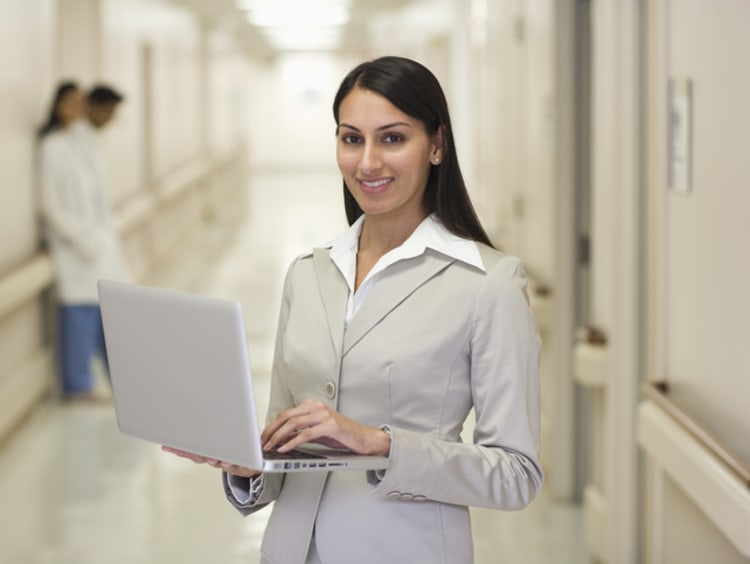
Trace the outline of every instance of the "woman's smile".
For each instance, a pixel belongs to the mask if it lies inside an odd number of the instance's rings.
[[[363,191],[371,194],[375,194],[383,192],[388,188],[393,181],[393,177],[386,177],[388,178],[372,179],[358,179],[360,185]]]

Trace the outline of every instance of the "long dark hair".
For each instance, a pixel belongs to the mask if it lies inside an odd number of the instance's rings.
[[[393,56],[386,56],[358,65],[343,80],[334,99],[333,110],[336,125],[339,126],[339,108],[344,98],[355,88],[363,88],[382,95],[401,111],[413,118],[422,122],[428,135],[432,136],[441,129],[443,143],[441,164],[431,167],[424,196],[424,205],[427,213],[434,213],[447,229],[458,236],[493,246],[479,220],[473,207],[459,166],[446,99],[438,80],[426,67],[410,59]],[[344,184],[344,203],[348,221],[350,225],[364,212]]]
[[[62,125],[58,113],[58,105],[62,99],[70,92],[78,90],[79,88],[78,84],[73,81],[63,81],[58,86],[53,97],[50,109],[46,120],[38,130],[38,135],[40,138],[45,136],[58,128]]]

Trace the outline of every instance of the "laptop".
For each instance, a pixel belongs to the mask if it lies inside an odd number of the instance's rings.
[[[253,390],[242,308],[238,302],[107,280],[99,280],[98,287],[117,423],[121,432],[137,438],[215,459],[266,472],[324,471],[364,469],[368,470],[385,469],[388,464],[388,457],[358,455],[315,445],[287,453],[264,453],[261,447],[260,430]]]

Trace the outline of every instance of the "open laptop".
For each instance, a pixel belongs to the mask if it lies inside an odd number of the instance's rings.
[[[267,472],[324,471],[347,469],[382,469],[388,466],[388,457],[358,455],[315,446],[288,453],[263,453],[262,448],[247,349],[242,308],[237,302],[100,279],[98,287],[118,427],[124,434],[207,457]]]

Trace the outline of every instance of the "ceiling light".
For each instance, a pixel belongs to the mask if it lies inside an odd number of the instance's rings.
[[[264,34],[269,42],[275,49],[283,51],[313,51],[332,50],[338,47],[340,43],[342,35],[341,28],[335,27],[321,27],[309,28],[295,32],[293,28],[285,27],[283,28],[264,28]]]
[[[236,0],[237,8],[246,12],[247,21],[258,28],[275,48],[281,50],[329,50],[338,47],[341,39],[343,26],[348,23],[350,16],[350,0],[306,0],[302,3],[298,0]]]
[[[302,2],[298,0],[236,0],[236,5],[239,9],[247,12],[248,21],[257,26],[277,26],[302,24],[314,26],[319,25],[344,25],[349,21],[350,0],[306,0]]]
[[[269,10],[257,11],[248,11],[247,16],[248,21],[255,26],[264,27],[297,26],[341,26],[346,24],[349,19],[348,9],[335,7],[325,8],[316,8],[311,6],[297,7],[291,12],[280,6]]]

